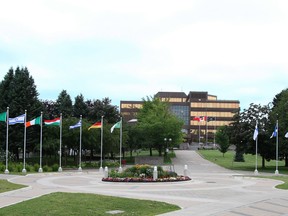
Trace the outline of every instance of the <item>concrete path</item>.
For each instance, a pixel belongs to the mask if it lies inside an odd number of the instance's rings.
[[[179,174],[183,174],[184,164],[188,165],[188,174],[193,181],[168,183],[121,183],[101,182],[103,175],[97,171],[70,172],[54,173],[30,174],[23,176],[17,176],[0,174],[0,178],[5,178],[14,183],[27,185],[30,187],[14,191],[0,194],[0,208],[6,206],[56,191],[67,192],[75,192],[94,193],[114,196],[153,200],[168,202],[178,205],[183,209],[170,213],[164,214],[161,216],[184,215],[203,215],[226,216],[226,215],[237,216],[270,215],[268,216],[288,215],[288,191],[275,189],[274,186],[280,183],[279,181],[250,177],[246,177],[242,174],[227,170],[205,160],[194,151],[176,151],[177,158],[173,160],[175,171]]]

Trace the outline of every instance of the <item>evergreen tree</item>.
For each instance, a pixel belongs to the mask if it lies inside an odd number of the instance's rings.
[[[67,92],[66,90],[62,90],[62,91],[59,95],[55,105],[55,111],[59,113],[58,114],[59,116],[61,112],[64,119],[66,117],[71,117],[73,112],[73,110],[72,101],[70,96]]]
[[[73,116],[75,117],[79,117],[81,114],[83,118],[86,118],[88,116],[89,110],[88,112],[88,107],[84,100],[84,98],[82,94],[79,95],[75,97],[75,102],[73,108]]]
[[[40,102],[38,99],[38,94],[34,80],[32,76],[31,77],[27,68],[22,68],[16,67],[15,73],[12,67],[6,75],[0,85],[0,89],[1,101],[2,110],[5,110],[8,105],[9,107],[9,117],[16,117],[20,115],[25,113],[25,110],[27,110],[27,119],[34,118],[40,115],[42,107]],[[19,148],[23,148],[24,128],[24,124],[17,124],[9,127],[9,150],[12,151],[16,156],[18,160],[19,157]],[[36,140],[39,134],[32,132],[35,128],[33,129],[27,130],[27,150],[32,151],[35,146]]]

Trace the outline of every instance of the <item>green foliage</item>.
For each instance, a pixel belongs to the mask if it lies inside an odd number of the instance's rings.
[[[219,150],[222,154],[223,152],[223,158],[224,156],[224,155],[227,151],[230,145],[229,140],[229,138],[227,134],[227,126],[223,126],[219,128],[218,129],[216,133],[216,142],[219,146]]]
[[[112,169],[109,173],[109,177],[116,178],[116,177],[123,178],[127,177],[146,178],[153,178],[153,175],[154,167],[149,165],[144,164],[142,165],[135,165],[126,169],[121,173],[119,173],[117,169]],[[177,173],[169,171],[164,171],[162,167],[161,166],[157,166],[158,176],[158,178],[162,178],[175,177],[177,176]]]
[[[156,98],[147,98],[147,100],[143,100],[143,107],[139,111],[137,117],[138,121],[137,125],[138,129],[137,128],[138,132],[141,132],[141,136],[146,138],[142,145],[148,148],[154,148],[158,150],[160,157],[167,147],[172,147],[175,145],[180,143],[183,139],[183,135],[181,131],[183,124],[183,122],[170,112],[169,108],[169,104],[160,100],[161,99],[154,97]],[[171,138],[171,142],[165,144],[164,138]]]
[[[47,172],[50,171],[49,167],[50,166],[46,165],[44,166],[43,167],[43,172]]]
[[[53,164],[52,169],[53,173],[54,172],[58,171],[59,167],[59,165],[57,164]]]

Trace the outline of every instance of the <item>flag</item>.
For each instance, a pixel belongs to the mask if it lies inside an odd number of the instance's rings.
[[[253,136],[253,140],[256,140],[258,135],[258,129],[257,124],[256,124]]]
[[[100,121],[93,124],[93,125],[88,128],[89,131],[91,128],[101,128],[102,126],[102,125]]]
[[[196,116],[193,118],[193,121],[198,121],[199,122],[200,121],[200,117]]]
[[[44,124],[48,126],[60,126],[60,118],[56,118],[52,120],[44,120]]]
[[[6,122],[7,114],[7,112],[2,112],[4,113],[0,113],[0,121],[2,121]]]
[[[74,125],[69,127],[69,129],[73,129],[76,128],[81,127],[82,123],[80,119],[79,122]]]
[[[207,121],[209,122],[212,121],[216,121],[216,117],[207,117]]]
[[[288,131],[285,135],[285,138],[288,138]]]
[[[278,132],[278,130],[277,125],[276,125],[274,130],[270,138],[276,137]]]
[[[111,134],[114,130],[114,128],[120,128],[121,126],[121,121],[118,122],[111,127]]]
[[[41,123],[41,117],[40,116],[36,118],[28,122],[27,121],[25,126],[28,127],[32,126],[33,125],[40,125]]]
[[[17,117],[13,118],[9,118],[9,125],[14,125],[18,123],[20,123],[24,124],[25,120],[25,114],[21,115]]]
[[[200,116],[200,121],[206,121],[207,120],[207,116]]]

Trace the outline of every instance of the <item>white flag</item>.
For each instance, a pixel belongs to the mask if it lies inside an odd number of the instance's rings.
[[[20,123],[24,124],[25,120],[25,114],[21,115],[17,117],[13,118],[9,118],[9,125],[14,125],[18,123]]]
[[[258,135],[258,129],[257,124],[256,124],[254,132],[253,139],[256,140]]]

